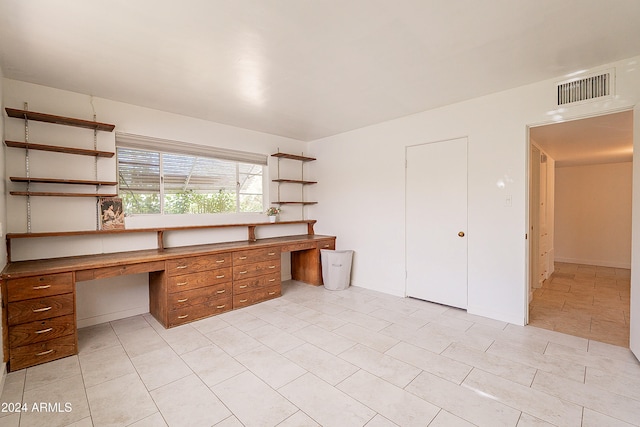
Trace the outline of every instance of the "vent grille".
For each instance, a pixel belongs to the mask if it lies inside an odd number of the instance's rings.
[[[560,83],[557,86],[557,105],[563,105],[608,96],[612,94],[613,79],[612,78],[612,72],[606,72],[606,73]]]

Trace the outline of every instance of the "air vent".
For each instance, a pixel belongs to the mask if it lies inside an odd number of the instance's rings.
[[[612,69],[607,72],[578,79],[574,79],[557,84],[557,105],[563,105],[609,96],[613,93],[614,74]]]

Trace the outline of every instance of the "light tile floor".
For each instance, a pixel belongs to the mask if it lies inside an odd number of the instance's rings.
[[[1,400],[0,425],[5,426],[287,426],[492,426],[640,426],[640,365],[628,349],[534,327],[521,327],[472,315],[464,311],[412,299],[399,298],[355,287],[334,292],[296,282],[285,282],[283,297],[166,331],[148,314],[79,330],[80,355],[8,374]],[[18,401],[27,405],[24,413],[10,412]],[[50,404],[39,413],[33,405]]]
[[[538,327],[625,347],[629,347],[630,273],[630,269],[625,269],[566,263],[555,263],[555,271],[542,287],[534,291],[534,296],[530,305],[529,324]]]

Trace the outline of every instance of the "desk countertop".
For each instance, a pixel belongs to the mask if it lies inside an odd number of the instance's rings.
[[[3,279],[10,279],[44,274],[48,274],[87,270],[99,268],[122,266],[161,261],[189,256],[204,255],[230,251],[236,251],[287,244],[336,238],[334,236],[312,235],[295,235],[261,239],[254,241],[239,241],[190,246],[166,248],[162,250],[156,249],[100,254],[9,262],[1,272]]]

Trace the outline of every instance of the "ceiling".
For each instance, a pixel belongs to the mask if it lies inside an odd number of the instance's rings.
[[[592,164],[627,162],[632,161],[633,153],[633,110],[611,114],[530,128],[530,139],[556,161],[556,167],[561,167]]]
[[[308,141],[487,94],[554,77],[640,54],[640,0],[269,0],[64,0],[0,0],[0,63],[5,77]]]

